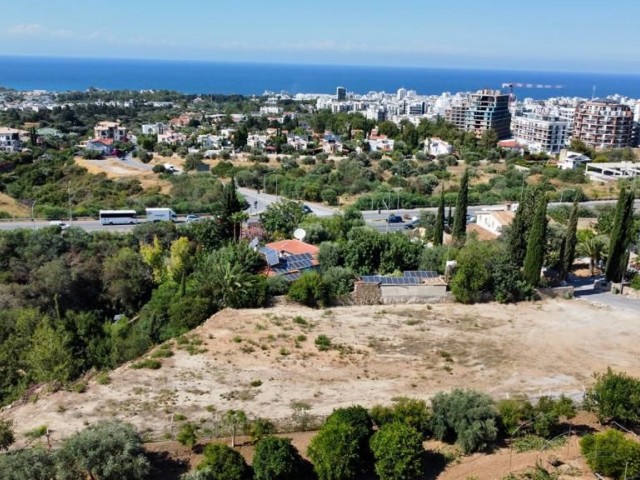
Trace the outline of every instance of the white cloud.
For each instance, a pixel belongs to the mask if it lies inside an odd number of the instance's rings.
[[[38,24],[19,24],[11,26],[7,29],[7,33],[11,35],[18,36],[33,36],[42,34],[45,30],[42,25]]]

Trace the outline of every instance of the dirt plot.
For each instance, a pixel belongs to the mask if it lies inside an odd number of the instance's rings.
[[[60,391],[49,395],[41,391],[5,409],[0,416],[15,419],[19,437],[38,426],[48,425],[56,441],[100,419],[118,417],[134,424],[150,438],[161,439],[177,430],[176,413],[196,422],[206,422],[228,409],[243,409],[250,415],[285,421],[292,418],[294,403],[308,404],[312,415],[328,415],[334,408],[356,404],[371,406],[401,396],[428,398],[439,391],[462,387],[485,391],[497,399],[521,393],[531,396],[566,393],[579,400],[593,373],[610,367],[640,376],[640,365],[637,361],[637,340],[640,328],[636,314],[569,300],[555,300],[504,306],[496,304],[469,306],[455,304],[334,308],[330,310],[310,310],[295,305],[264,309],[220,312],[184,338],[170,342],[173,356],[159,359],[163,364],[159,370],[133,369],[129,363],[112,372],[110,385],[100,385],[90,379],[86,393]],[[314,341],[321,334],[329,337],[332,347],[320,352]]]

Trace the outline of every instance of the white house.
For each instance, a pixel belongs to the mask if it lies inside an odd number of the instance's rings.
[[[476,222],[478,226],[498,236],[502,234],[504,227],[511,225],[515,216],[515,212],[508,210],[501,211],[484,211],[476,213]]]
[[[250,148],[260,149],[265,148],[268,137],[265,135],[252,134],[247,137],[247,146]]]
[[[296,136],[290,136],[286,139],[288,144],[293,146],[295,151],[302,151],[307,149],[308,143],[307,139],[303,138],[299,136],[295,135]]]
[[[157,142],[163,144],[167,144],[174,145],[179,144],[185,142],[187,138],[185,134],[180,133],[170,130],[163,133],[159,133],[157,136]]]
[[[152,124],[144,124],[141,126],[143,134],[150,135],[156,135],[165,133],[168,127],[163,123],[159,123]]]
[[[591,162],[591,159],[586,155],[575,152],[565,150],[561,150],[560,157],[557,167],[563,170],[572,169],[578,168],[584,164]]]
[[[120,122],[114,122],[104,121],[97,124],[94,128],[94,138],[103,140],[107,139],[111,139],[115,141],[126,142],[128,132],[127,128],[120,125]]]
[[[384,152],[393,151],[395,142],[393,139],[383,138],[371,139],[371,137],[368,141],[370,146],[370,151],[382,151]]]
[[[444,155],[448,155],[452,153],[453,149],[452,145],[438,138],[431,138],[425,140],[425,153],[426,153],[432,156]]]
[[[21,147],[20,135],[21,131],[16,129],[10,128],[0,127],[0,151],[11,152],[16,152],[20,151]]]
[[[222,146],[222,138],[216,135],[206,134],[208,135],[200,135],[196,138],[199,145],[206,149],[219,150]]]

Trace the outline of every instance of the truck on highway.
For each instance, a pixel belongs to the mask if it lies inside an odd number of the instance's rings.
[[[177,221],[177,216],[175,212],[170,208],[146,208],[146,218],[148,222],[170,221],[175,222]]]

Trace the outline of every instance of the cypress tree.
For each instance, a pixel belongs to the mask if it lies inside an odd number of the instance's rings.
[[[240,225],[233,222],[232,217],[234,213],[240,212],[244,211],[242,205],[238,198],[235,181],[235,178],[232,176],[229,182],[224,186],[220,211],[220,221],[223,227],[224,237],[230,239],[239,236]]]
[[[544,194],[536,188],[528,188],[520,203],[516,212],[515,217],[510,228],[507,240],[510,257],[513,264],[520,268],[523,266],[524,260],[526,254],[528,233],[531,227],[534,209],[536,204],[536,196]]]
[[[456,201],[456,205],[454,221],[452,231],[452,235],[454,243],[459,244],[463,244],[465,240],[466,236],[467,213],[468,201],[468,191],[469,171],[466,169],[461,179],[460,186]]]
[[[563,255],[561,259],[561,277],[564,281],[573,263],[575,258],[575,252],[577,241],[578,207],[578,197],[576,196],[568,222],[567,230],[563,244]]]
[[[625,274],[628,258],[626,252],[630,244],[633,227],[633,210],[634,196],[633,192],[628,192],[623,188],[620,193],[616,208],[613,227],[610,236],[609,255],[605,271],[605,276],[608,282],[620,282]]]
[[[547,201],[544,196],[540,196],[536,202],[532,224],[528,234],[526,255],[524,261],[523,276],[527,282],[533,286],[538,286],[540,279],[540,272],[543,265],[546,241],[546,233],[547,221],[546,217],[547,205]]]
[[[435,231],[434,230],[433,245],[441,245],[443,244],[445,213],[445,206],[444,191],[442,190],[436,218]]]

